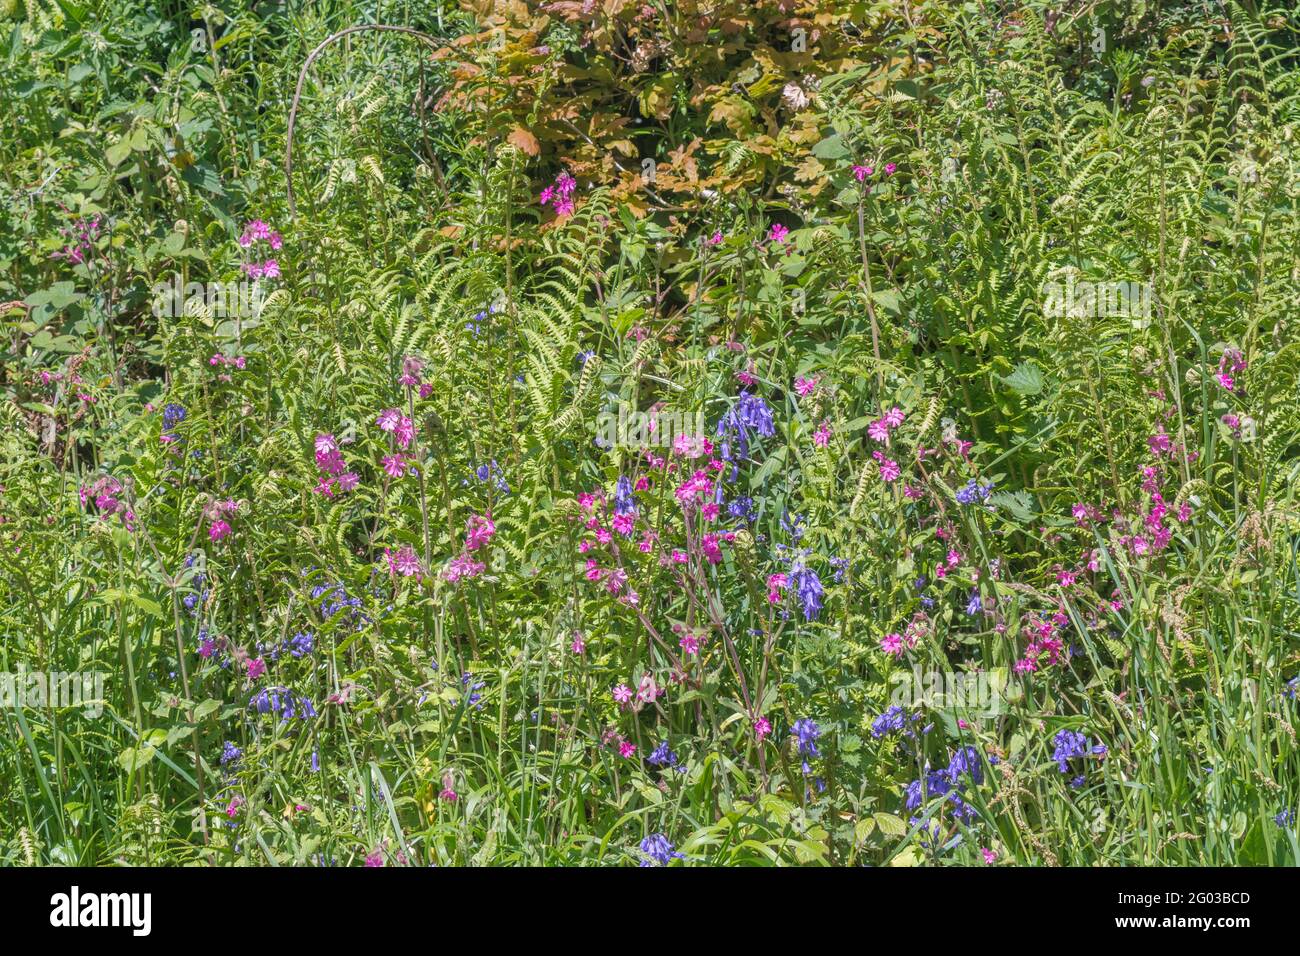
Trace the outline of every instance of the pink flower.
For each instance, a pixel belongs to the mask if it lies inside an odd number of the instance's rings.
[[[226,537],[231,533],[231,526],[225,521],[220,519],[211,523],[209,530],[209,536],[211,541],[215,542],[220,541]]]
[[[571,642],[570,648],[573,654],[581,655],[585,653],[585,642],[581,634],[575,633]]]
[[[639,684],[637,692],[637,700],[641,702],[651,702],[661,696],[663,691],[658,688],[652,676],[648,674],[645,674]]]
[[[338,444],[333,434],[318,434],[315,440],[315,451],[317,456],[318,464],[322,456],[338,452]]]
[[[406,449],[410,444],[414,437],[414,425],[410,417],[402,416],[394,433],[394,436],[400,449]]]
[[[712,444],[709,440],[699,435],[678,434],[674,439],[673,448],[674,454],[693,459],[698,458],[711,452]],[[638,479],[638,487],[645,478]],[[639,487],[636,490],[645,490]]]
[[[887,163],[884,168],[886,175],[893,175],[897,168],[896,164],[892,163]]]
[[[775,243],[784,244],[787,240],[789,233],[789,229],[781,223],[774,223],[769,230],[769,240]]]
[[[417,576],[421,574],[421,565],[411,546],[402,546],[395,553],[385,548],[385,553],[390,573],[406,577]]]
[[[636,746],[629,741],[624,740],[619,745],[619,752],[621,757],[625,758],[630,758],[635,754]]]
[[[765,716],[760,716],[754,720],[753,725],[754,731],[757,739],[760,743],[772,732],[772,726]]]
[[[904,650],[902,635],[895,632],[885,635],[880,642],[880,646],[883,651],[896,657],[901,657]]]
[[[458,798],[457,793],[450,786],[445,786],[439,793],[439,798],[445,802],[456,802]]]
[[[692,634],[688,633],[680,637],[679,644],[687,655],[696,655],[699,651],[699,638]]]
[[[803,398],[810,394],[815,390],[818,380],[816,376],[812,378],[796,378],[795,383],[795,389],[797,394]]]
[[[486,570],[486,565],[482,562],[476,561],[466,552],[452,559],[448,564],[444,573],[445,578],[451,583],[455,583],[463,578],[473,578]]]
[[[405,458],[401,455],[388,455],[382,457],[382,463],[384,471],[392,478],[401,478],[405,472]]]
[[[814,444],[818,447],[826,447],[828,443],[831,432],[828,423],[823,421],[813,436]]]
[[[568,172],[561,172],[552,185],[543,189],[539,195],[539,204],[544,205],[552,205],[558,217],[562,218],[572,214],[575,206],[572,196],[576,188],[576,182]]]
[[[775,604],[780,602],[781,598],[781,592],[788,587],[788,578],[786,574],[782,573],[776,573],[769,576],[767,583],[768,591],[768,599],[770,604]]]
[[[697,469],[691,477],[676,489],[674,493],[680,504],[685,507],[698,501],[706,501],[712,496],[713,482],[706,472]]]
[[[859,182],[863,182],[867,177],[872,175],[874,171],[872,167],[863,165],[854,165],[852,168],[852,173]]]
[[[619,684],[612,689],[612,696],[615,702],[622,704],[626,704],[630,702],[634,693],[631,688],[625,684]]]
[[[475,551],[487,545],[495,533],[495,525],[489,513],[482,516],[473,515],[467,520],[466,533],[466,550]]]
[[[423,366],[423,361],[417,357],[412,356],[408,356],[403,359],[402,368],[402,373],[397,380],[399,384],[409,387],[413,387],[419,384],[419,374]]]
[[[991,865],[997,861],[997,854],[990,849],[981,847],[980,852],[985,863]]]
[[[250,680],[255,680],[262,676],[265,672],[266,668],[265,662],[260,658],[247,660],[247,673]]]

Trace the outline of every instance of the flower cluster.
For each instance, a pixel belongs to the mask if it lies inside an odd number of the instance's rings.
[[[563,171],[558,174],[553,184],[544,188],[539,195],[539,203],[544,206],[550,204],[559,218],[567,217],[574,212],[575,206],[573,195],[576,189],[577,183],[567,171]]]
[[[1052,759],[1057,763],[1060,774],[1072,774],[1070,785],[1076,788],[1081,787],[1086,781],[1085,773],[1081,770],[1079,761],[1089,756],[1105,757],[1108,752],[1106,746],[1100,743],[1090,747],[1086,736],[1081,732],[1064,729],[1057,733],[1053,739],[1054,748]]]
[[[238,241],[239,245],[246,250],[253,250],[257,243],[266,243],[273,252],[282,248],[282,238],[280,234],[272,230],[267,223],[258,218],[247,223]],[[255,258],[243,263],[241,267],[244,273],[250,278],[280,278],[280,271],[278,260],[268,257],[263,260]]]
[[[213,542],[219,542],[229,536],[232,532],[232,527],[227,519],[232,518],[240,509],[240,504],[232,499],[218,500],[210,501],[203,509],[204,515],[208,522],[208,529],[209,539]]]
[[[260,689],[249,701],[249,708],[262,715],[276,715],[283,723],[292,719],[305,719],[314,718],[318,716],[310,698],[293,693],[288,688],[280,686]]]
[[[135,514],[121,500],[124,489],[121,483],[111,476],[105,475],[97,478],[79,489],[79,499],[83,509],[92,503],[101,520],[113,515],[118,515],[129,532],[134,530]]]
[[[930,800],[940,797],[944,798],[944,805],[951,804],[953,817],[968,824],[975,820],[978,811],[965,799],[967,786],[979,786],[985,778],[980,753],[972,746],[967,745],[956,750],[951,756],[947,767],[932,770],[927,762],[925,774],[908,785],[905,792],[905,807],[910,810],[917,810]],[[930,819],[929,813],[922,817],[912,816],[911,821],[914,825],[927,823]],[[990,763],[996,763],[996,758],[990,757]]]
[[[95,248],[94,244],[102,228],[102,220],[97,214],[87,217],[78,217],[70,227],[61,228],[60,233],[67,241],[62,249],[52,254],[52,258],[61,259],[74,265],[83,263]]]

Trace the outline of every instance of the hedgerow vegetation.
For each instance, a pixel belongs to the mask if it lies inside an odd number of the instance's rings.
[[[1293,864],[1297,863],[1300,475],[1299,19],[1292,3],[831,0],[185,3],[156,0],[0,0],[0,671],[8,675],[0,747],[0,859],[10,864],[429,865],[946,865]],[[49,685],[69,673],[94,690],[73,701]]]

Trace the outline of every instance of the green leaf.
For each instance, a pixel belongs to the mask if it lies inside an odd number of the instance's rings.
[[[1006,376],[999,376],[1000,380],[1019,394],[1024,396],[1035,395],[1042,391],[1044,382],[1041,370],[1034,364],[1024,360],[1016,366],[1012,373]]]

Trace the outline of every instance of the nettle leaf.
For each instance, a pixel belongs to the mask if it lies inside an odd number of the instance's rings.
[[[811,150],[813,157],[824,160],[835,160],[847,158],[850,154],[848,149],[843,140],[843,136],[839,134],[834,134],[819,141]]]
[[[1021,523],[1031,522],[1035,516],[1034,501],[1031,495],[1023,489],[1013,492],[1009,491],[996,492],[990,496],[989,501],[994,505],[1009,512],[1014,519]]]
[[[999,377],[1003,382],[1019,394],[1025,396],[1035,395],[1041,392],[1044,386],[1044,379],[1042,371],[1032,362],[1024,361],[1019,363],[1009,375]]]

